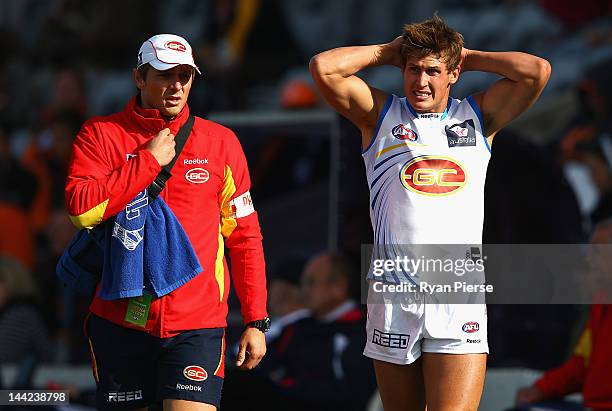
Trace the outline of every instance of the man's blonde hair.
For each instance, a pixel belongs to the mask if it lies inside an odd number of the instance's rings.
[[[405,67],[408,59],[413,57],[419,59],[431,55],[439,56],[446,64],[449,72],[458,67],[461,60],[461,54],[464,43],[463,36],[458,32],[450,28],[442,18],[436,12],[432,18],[418,23],[405,24],[402,34],[403,43],[401,48],[402,62]]]

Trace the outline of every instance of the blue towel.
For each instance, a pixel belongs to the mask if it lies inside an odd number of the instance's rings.
[[[186,234],[176,217],[165,202],[159,197],[150,203],[146,188],[121,212],[114,217],[114,223],[107,224],[104,240],[104,262],[101,286],[99,296],[106,300],[142,296],[144,291],[157,297],[167,294],[189,281],[202,271],[200,263]]]

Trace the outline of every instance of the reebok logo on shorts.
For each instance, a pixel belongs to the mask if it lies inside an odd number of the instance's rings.
[[[449,148],[459,147],[466,146],[476,146],[476,136],[474,123],[472,119],[468,119],[462,123],[454,124],[449,126],[445,126],[445,130],[447,138]]]
[[[397,349],[407,348],[410,336],[406,334],[399,334],[385,333],[374,328],[372,339],[372,343],[378,345],[391,348],[399,348]]]
[[[185,384],[177,383],[176,388],[176,389],[193,391],[197,391],[202,392],[202,387],[200,386],[196,386],[189,384]]]

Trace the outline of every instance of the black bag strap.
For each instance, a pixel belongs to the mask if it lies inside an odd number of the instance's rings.
[[[148,188],[148,196],[150,201],[154,201],[164,188],[167,181],[172,175],[171,170],[178,158],[192,130],[195,118],[191,114],[187,120],[179,130],[175,138],[175,155],[171,162],[162,168],[162,169]]]

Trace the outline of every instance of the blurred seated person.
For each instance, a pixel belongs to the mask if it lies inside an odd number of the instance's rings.
[[[582,405],[564,401],[565,396],[576,393],[582,393],[584,406],[594,410],[612,410],[612,304],[593,304],[591,308],[587,324],[570,358],[558,368],[548,371],[530,387],[521,388],[516,395],[517,410],[530,410],[530,404],[540,410],[583,410]],[[597,225],[592,236],[591,243],[595,245],[589,252],[588,259],[591,270],[596,272],[588,275],[606,279],[607,284],[600,283],[604,290],[609,290],[612,273],[612,255],[609,248],[600,246],[612,244],[612,217]],[[609,303],[611,295],[606,295],[604,299]]]
[[[37,182],[35,176],[24,168],[11,154],[7,127],[0,123],[0,226],[2,230],[0,237],[0,255],[6,255],[14,258],[30,269],[35,265],[35,249],[34,234],[29,216],[32,203],[34,199],[37,187]]]
[[[266,334],[266,339],[268,343],[280,336],[284,328],[306,317],[310,316],[310,312],[306,307],[305,300],[300,288],[300,278],[305,262],[302,258],[295,257],[281,262],[272,272],[268,281],[268,311],[272,319],[272,324],[270,329]]]
[[[18,261],[5,256],[0,256],[0,364],[18,364],[29,358],[39,361],[47,359],[49,343],[48,333],[37,304],[35,288],[29,271]]]
[[[375,385],[374,375],[371,363],[362,354],[365,343],[365,316],[361,307],[350,298],[350,276],[357,275],[344,256],[331,253],[322,253],[312,258],[307,264],[302,275],[302,289],[307,306],[313,315],[286,327],[276,343],[271,346],[269,362],[266,367],[269,371],[268,376],[276,387],[279,394],[287,400],[289,404],[299,404],[302,409],[357,410],[364,409],[368,400],[374,391]]]
[[[243,410],[255,397],[262,398],[267,410],[364,410],[375,389],[375,381],[371,362],[362,355],[365,339],[365,315],[360,306],[350,298],[349,284],[351,275],[356,275],[344,257],[333,253],[322,253],[310,259],[304,268],[301,278],[301,289],[306,307],[310,310],[311,315],[284,326],[279,336],[269,344],[266,356],[255,373],[245,374],[238,371],[227,374],[221,410]],[[275,300],[272,279],[270,302],[272,306]]]

